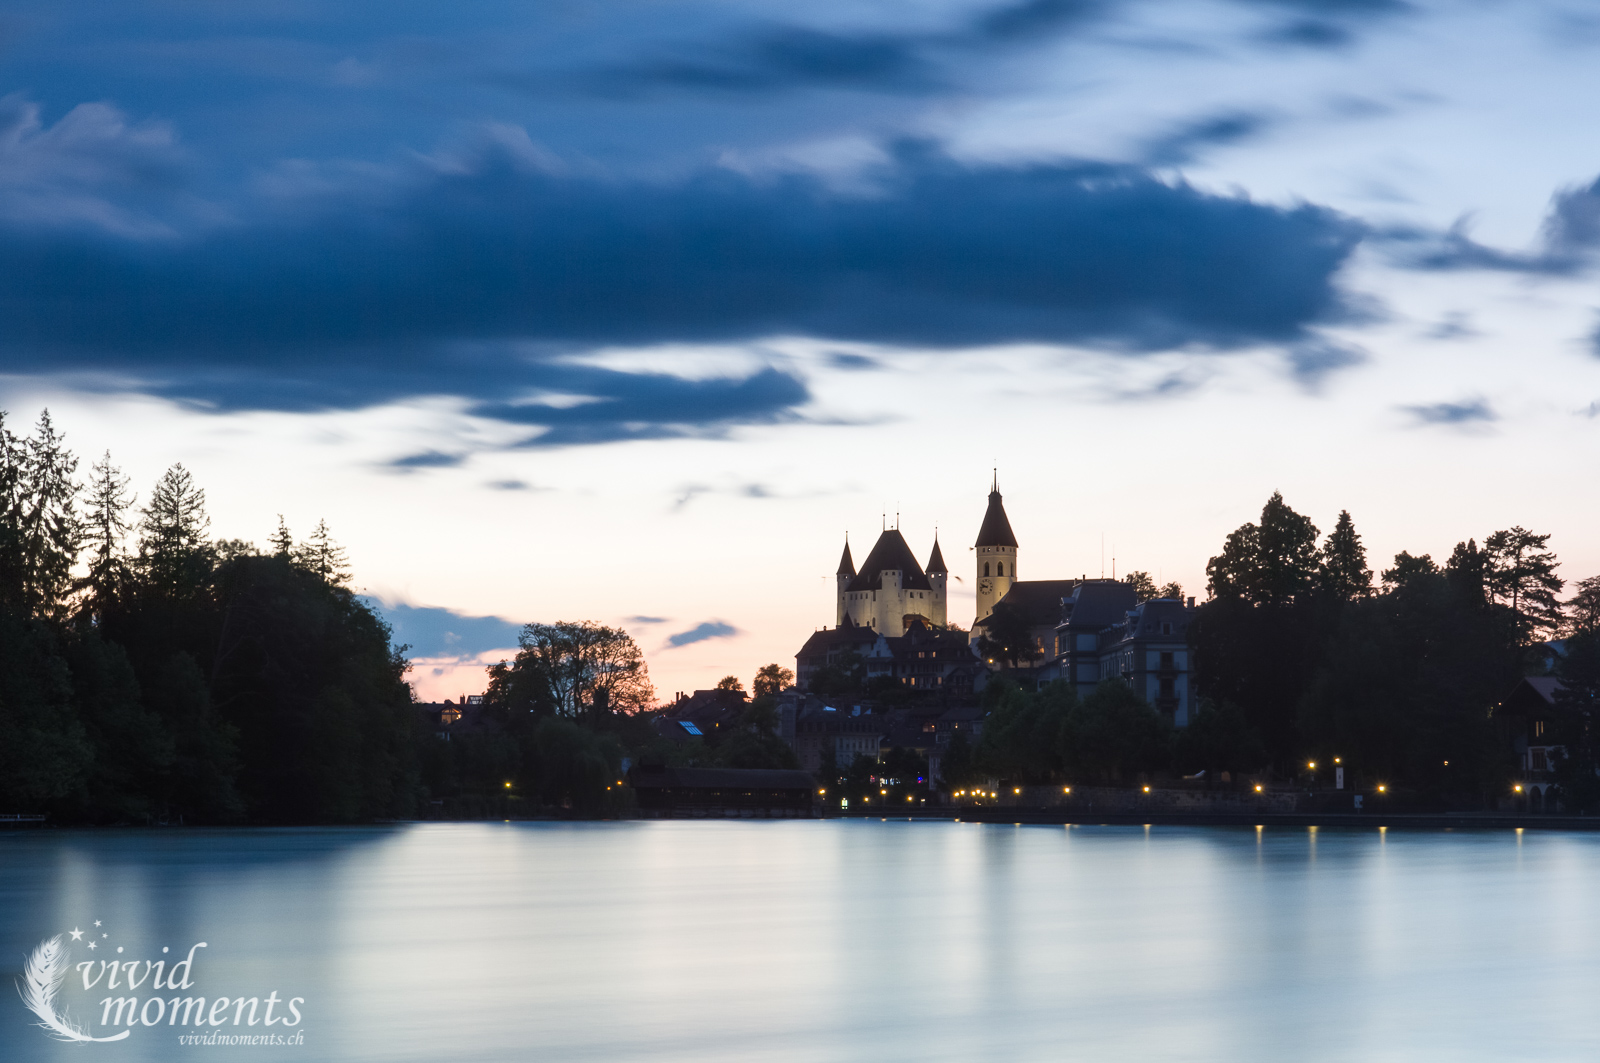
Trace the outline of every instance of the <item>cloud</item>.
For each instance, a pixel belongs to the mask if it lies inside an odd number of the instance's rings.
[[[900,145],[870,195],[841,192],[806,174],[753,177],[721,170],[647,184],[541,171],[498,139],[448,167],[423,167],[409,193],[376,199],[339,194],[176,241],[136,241],[74,232],[0,231],[0,353],[11,372],[90,374],[216,410],[353,408],[425,394],[475,399],[475,414],[540,429],[529,445],[556,446],[722,433],[730,426],[790,419],[811,396],[803,379],[785,368],[700,380],[587,366],[575,355],[597,346],[796,335],[936,347],[1042,340],[1135,352],[1181,346],[1220,348],[1300,340],[1310,325],[1346,312],[1333,278],[1365,232],[1353,219],[1316,206],[1279,207],[1160,180],[1137,168],[1079,164],[963,165],[923,145]],[[508,398],[536,392],[585,401]]]
[[[667,622],[668,618],[639,615],[626,618],[626,621],[631,624],[646,625],[653,625]]]
[[[744,377],[691,380],[660,374],[638,374],[598,371],[566,370],[562,375],[585,376],[602,387],[584,387],[582,380],[570,379],[568,389],[594,398],[574,405],[543,402],[483,403],[471,408],[475,415],[514,424],[544,427],[545,431],[522,444],[527,447],[545,447],[716,434],[730,425],[770,422],[790,416],[793,409],[811,399],[805,384],[794,375],[769,367]]]
[[[1557,275],[1569,275],[1589,265],[1600,246],[1600,178],[1588,185],[1563,189],[1552,195],[1551,205],[1542,225],[1539,243],[1532,251],[1508,251],[1479,243],[1470,237],[1470,216],[1462,218],[1444,232],[1408,229],[1385,232],[1378,236],[1404,264],[1420,269],[1435,270],[1475,269]]]
[[[1412,416],[1418,425],[1435,425],[1461,427],[1468,427],[1492,423],[1499,417],[1483,399],[1469,399],[1458,402],[1445,402],[1432,404],[1403,406],[1402,410]]]
[[[967,79],[967,72],[988,65],[972,61],[971,51],[1036,46],[1069,29],[1090,21],[1115,5],[1104,0],[1026,0],[992,7],[948,29],[906,30],[838,30],[786,24],[747,27],[709,39],[680,41],[626,61],[580,73],[576,81],[600,96],[624,96],[661,88],[706,92],[756,94],[805,89],[843,89],[899,94],[947,93]]]
[[[876,360],[866,356],[847,352],[831,352],[828,357],[829,364],[835,368],[850,371],[865,371],[879,368],[882,364]]]
[[[413,606],[400,602],[391,603],[371,597],[363,599],[385,618],[393,630],[393,643],[411,645],[410,655],[420,658],[470,658],[482,653],[516,648],[522,625],[492,616],[467,616],[446,608]]]
[[[533,492],[549,490],[531,484],[523,480],[514,478],[490,481],[485,485],[494,490],[514,492],[521,491]]]
[[[665,648],[671,649],[678,648],[707,640],[732,637],[740,634],[738,629],[724,622],[714,620],[704,622],[689,630],[669,636]]]
[[[1444,341],[1477,338],[1483,333],[1473,325],[1470,313],[1460,311],[1453,311],[1445,314],[1444,318],[1425,333],[1427,338]]]
[[[1269,120],[1264,114],[1238,111],[1217,114],[1192,121],[1152,143],[1146,153],[1146,161],[1152,166],[1176,166],[1194,161],[1202,149],[1236,143],[1255,136],[1268,126]]]
[[[466,459],[465,454],[449,454],[435,450],[429,450],[394,459],[385,464],[389,467],[406,471],[422,468],[448,468],[460,466]]]
[[[1368,352],[1357,346],[1337,343],[1323,339],[1312,339],[1290,347],[1286,353],[1293,376],[1305,387],[1314,390],[1320,387],[1329,375],[1339,370],[1350,368],[1363,364],[1369,360]]]

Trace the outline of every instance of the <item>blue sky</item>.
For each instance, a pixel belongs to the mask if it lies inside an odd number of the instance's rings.
[[[668,694],[785,657],[832,614],[826,583],[846,528],[866,547],[888,513],[924,554],[938,525],[953,567],[976,526],[991,465],[1000,465],[1026,578],[1148,568],[1200,591],[1206,557],[1277,488],[1325,528],[1348,507],[1376,555],[1433,550],[1516,522],[1550,532],[1573,580],[1600,570],[1581,485],[1600,431],[1600,182],[1600,18],[1589,4],[1484,0],[1026,0],[1020,3],[569,2],[544,4],[23,3],[0,15],[0,397],[23,420],[48,402],[81,452],[111,451],[140,480],[181,459],[206,482],[220,533],[264,540],[280,510],[307,529],[324,516],[352,550],[359,583],[393,607],[398,626],[436,621],[458,641],[429,647],[425,682],[476,690],[473,672],[521,621],[590,618],[633,629]]]

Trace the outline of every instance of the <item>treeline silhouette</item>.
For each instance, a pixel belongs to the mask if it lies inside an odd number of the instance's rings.
[[[1362,542],[1347,511],[1320,543],[1318,528],[1274,493],[1256,521],[1233,531],[1207,567],[1209,595],[1190,630],[1199,712],[1187,728],[1177,730],[1114,679],[1082,699],[1063,684],[1028,692],[1002,680],[984,693],[990,714],[975,749],[959,744],[945,758],[945,776],[958,786],[992,775],[1022,782],[1132,783],[1138,779],[1205,772],[1210,779],[1253,773],[1296,779],[1314,762],[1327,766],[1338,756],[1352,785],[1406,788],[1441,803],[1477,807],[1506,793],[1517,764],[1504,720],[1494,710],[1522,676],[1551,670],[1564,686],[1557,696],[1555,727],[1568,752],[1554,767],[1564,805],[1575,810],[1600,807],[1595,709],[1600,708],[1600,576],[1582,580],[1566,602],[1548,536],[1516,527],[1459,543],[1444,562],[1402,551],[1375,581]]]
[[[349,589],[344,554],[321,523],[307,540],[296,543],[281,520],[267,547],[210,538],[204,492],[180,464],[167,469],[141,505],[107,453],[81,482],[77,463],[46,411],[30,435],[18,438],[0,417],[0,812],[45,812],[58,821],[104,823],[346,822],[412,814],[416,806],[418,727],[401,653],[391,648],[389,628]]]

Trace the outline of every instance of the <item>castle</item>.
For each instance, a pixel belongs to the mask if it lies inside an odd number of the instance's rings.
[[[983,686],[987,672],[1008,666],[1013,679],[1033,685],[1064,680],[1086,696],[1104,679],[1120,678],[1178,726],[1186,726],[1191,708],[1187,630],[1194,613],[1194,598],[1140,600],[1131,584],[1113,579],[1020,580],[1017,544],[995,478],[974,547],[975,612],[969,633],[950,623],[946,565],[936,536],[926,567],[920,566],[899,529],[886,527],[858,571],[847,540],[836,575],[835,627],[816,630],[796,656],[797,687],[809,692],[816,677],[829,673],[836,687],[841,678],[858,671],[868,686],[882,681],[947,698],[969,696]],[[1006,619],[1009,643],[1029,647],[1010,661],[981,657],[998,614]]]
[[[917,618],[933,629],[948,626],[947,568],[936,536],[926,567],[920,566],[898,527],[885,529],[858,571],[853,562],[847,537],[836,576],[837,596],[836,627],[858,627],[894,637],[903,634]],[[979,625],[1012,590],[1030,597],[1053,594],[1065,588],[1070,594],[1071,581],[1019,582],[1017,565],[1018,545],[1007,517],[996,479],[988,497],[988,506],[974,548],[977,604],[974,623]]]

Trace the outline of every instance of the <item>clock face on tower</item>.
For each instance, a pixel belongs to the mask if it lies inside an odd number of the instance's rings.
[[[984,579],[979,582],[978,589],[979,593],[985,595],[992,593],[993,589],[993,582],[988,579]]]

